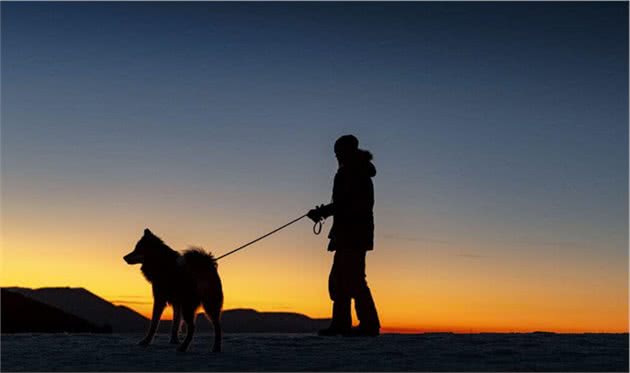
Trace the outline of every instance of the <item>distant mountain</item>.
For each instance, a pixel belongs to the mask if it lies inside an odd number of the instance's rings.
[[[14,287],[5,289],[17,293],[45,304],[50,305],[100,326],[110,325],[114,332],[142,332],[146,327],[147,323],[147,319],[133,310],[123,306],[117,306],[82,288],[57,287],[34,289]]]
[[[330,319],[313,319],[302,314],[283,312],[261,312],[251,309],[233,309],[223,311],[222,316],[222,327],[224,332],[229,333],[313,333],[320,329],[326,328],[330,323]],[[211,331],[212,327],[210,321],[204,316],[199,314],[196,319],[197,330],[201,332]],[[160,323],[159,332],[165,332],[169,331],[172,323],[170,320],[164,320]]]
[[[330,324],[330,319],[313,319],[302,314],[283,312],[258,312],[252,309],[235,309],[225,311],[222,316],[222,321],[226,331],[238,333],[241,332],[283,332],[304,333],[313,332],[326,327]]]
[[[64,332],[75,333],[89,332],[90,333],[111,333],[112,328],[108,326],[98,326],[74,315],[65,312],[59,309],[5,289],[1,289],[1,324],[0,326],[2,333],[24,333],[28,332],[45,333],[60,333]]]
[[[52,306],[67,313],[86,320],[101,327],[110,326],[114,333],[145,332],[149,323],[148,319],[136,312],[124,306],[117,306],[82,288],[57,287],[34,289],[13,287],[5,289],[47,305]],[[224,311],[222,315],[223,330],[227,333],[254,333],[258,332],[279,333],[311,333],[329,325],[330,319],[313,319],[299,313],[271,312],[258,312],[252,309],[235,309]],[[197,317],[198,331],[212,331],[211,323],[204,317]],[[172,321],[163,320],[160,324],[160,331],[164,332],[169,330]]]

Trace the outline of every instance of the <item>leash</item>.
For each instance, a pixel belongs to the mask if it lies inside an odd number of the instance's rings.
[[[216,258],[215,261],[217,261],[242,249],[271,235],[306,217],[309,214],[305,214],[275,229],[264,235],[259,237],[254,240],[247,243],[231,251]],[[321,233],[322,227],[324,222],[324,218],[315,223],[313,227],[313,233],[317,235]]]

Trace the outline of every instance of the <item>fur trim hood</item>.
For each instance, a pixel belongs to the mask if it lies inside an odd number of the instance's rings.
[[[376,170],[375,166],[372,162],[373,156],[369,151],[359,149],[357,155],[354,160],[346,166],[342,167],[346,169],[345,171],[352,173],[357,173],[366,175],[373,178],[376,174]]]

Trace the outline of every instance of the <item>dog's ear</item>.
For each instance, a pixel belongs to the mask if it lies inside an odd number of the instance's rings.
[[[147,236],[153,236],[153,234],[147,227],[144,231],[144,235]]]

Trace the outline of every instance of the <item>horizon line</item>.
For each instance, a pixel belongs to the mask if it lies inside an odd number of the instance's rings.
[[[584,330],[577,329],[573,330],[546,328],[530,328],[526,329],[510,328],[483,328],[461,327],[450,328],[432,327],[401,327],[385,325],[381,327],[381,333],[386,334],[428,334],[433,333],[456,334],[523,334],[542,333],[565,334],[630,334],[629,329],[618,331]],[[128,302],[117,300],[111,300],[92,291],[82,286],[47,286],[34,288],[16,285],[2,285],[0,288],[22,288],[34,290],[57,288],[76,289],[82,289],[89,292],[115,306],[122,306],[127,308],[149,320],[151,315],[143,313],[130,305],[138,303],[133,301]],[[329,319],[329,317],[313,317],[303,312],[282,310],[284,311],[265,310],[261,310],[254,308],[238,307],[229,309],[222,310],[222,312],[234,310],[251,310],[261,313],[291,313],[300,314],[315,320],[320,319]],[[160,321],[172,321],[172,318],[162,317]],[[204,312],[196,312],[196,317]]]

